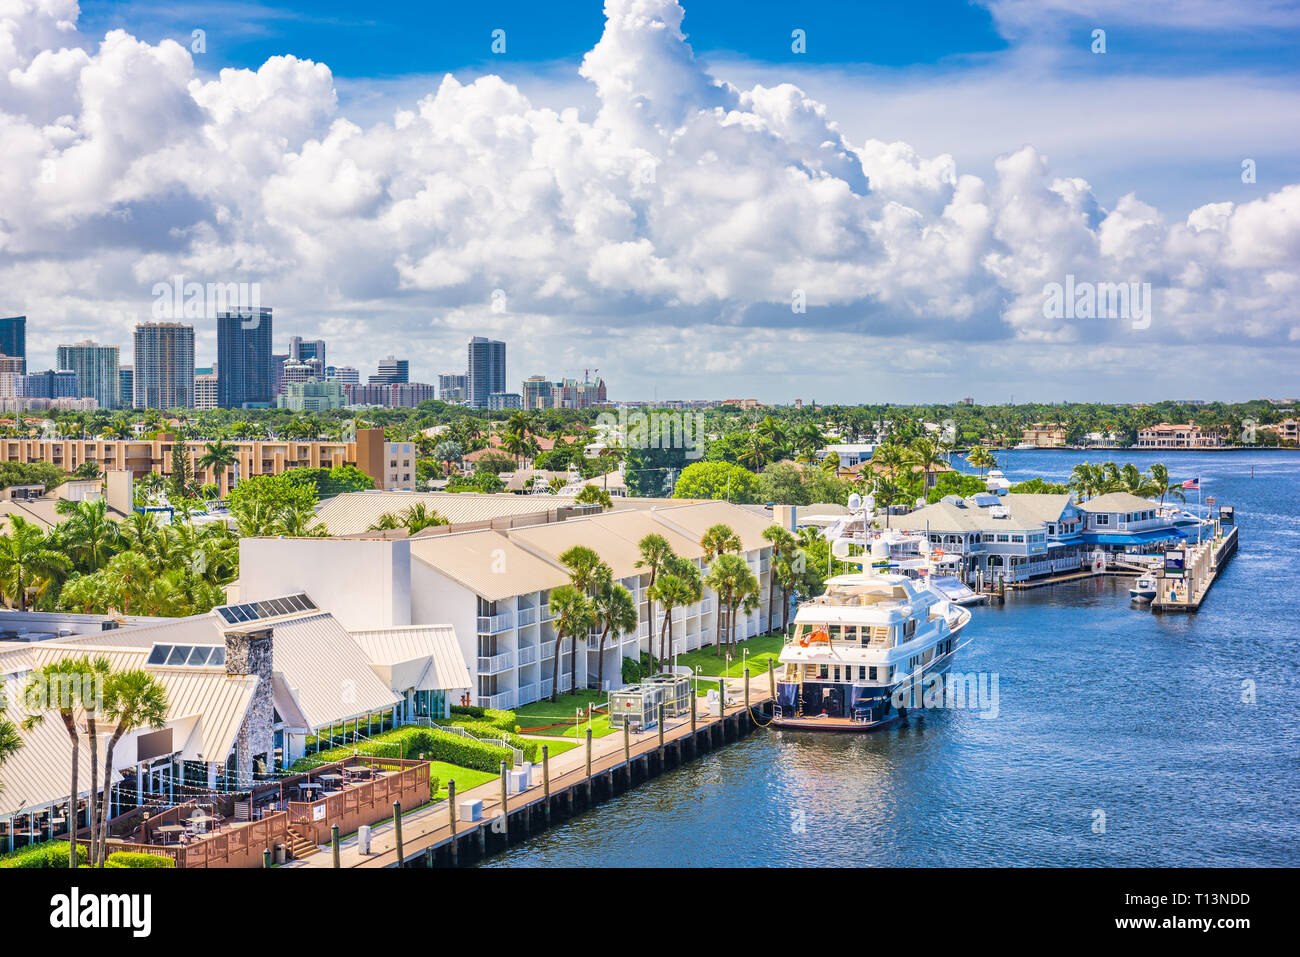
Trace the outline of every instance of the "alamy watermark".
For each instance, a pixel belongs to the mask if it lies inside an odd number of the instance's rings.
[[[1152,288],[1150,282],[1078,282],[1073,274],[1067,274],[1064,283],[1048,282],[1043,287],[1043,316],[1048,319],[1113,319],[1130,321],[1133,329],[1142,330],[1150,328],[1152,316]]]
[[[931,673],[919,679],[904,679],[891,693],[891,702],[896,709],[908,708],[975,710],[982,719],[995,719],[1000,713],[999,672],[951,672],[946,674]]]
[[[596,427],[613,431],[622,437],[624,446],[629,449],[686,449],[686,459],[695,460],[702,458],[705,450],[705,421],[702,413],[669,412],[636,412],[629,414],[625,408],[620,408],[618,413],[602,412],[596,418]]]
[[[155,321],[172,321],[184,319],[215,319],[221,314],[235,312],[248,313],[242,328],[256,328],[260,321],[262,300],[260,282],[207,282],[187,281],[183,275],[175,275],[170,281],[155,283],[152,288],[153,302],[150,313]]]

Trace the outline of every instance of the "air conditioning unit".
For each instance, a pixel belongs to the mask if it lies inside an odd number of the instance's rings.
[[[989,508],[989,514],[992,519],[1010,519],[1010,511],[1006,506],[998,505]]]

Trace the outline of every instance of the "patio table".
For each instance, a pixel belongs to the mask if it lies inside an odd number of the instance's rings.
[[[157,827],[158,832],[162,835],[164,847],[168,842],[168,838],[172,836],[185,832],[185,828],[180,825],[170,824]]]

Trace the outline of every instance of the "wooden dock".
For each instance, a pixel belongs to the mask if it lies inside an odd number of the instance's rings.
[[[1157,581],[1157,594],[1150,604],[1153,613],[1195,612],[1199,609],[1222,569],[1236,552],[1238,545],[1238,528],[1234,524],[1229,530],[1199,545],[1188,544],[1184,566],[1184,578],[1166,577],[1162,572]]]
[[[588,760],[586,742],[549,762],[541,781],[516,794],[507,794],[502,781],[490,782],[455,796],[456,805],[468,797],[483,801],[479,821],[452,819],[452,801],[442,801],[402,816],[400,835],[391,822],[373,830],[370,855],[361,854],[354,836],[341,843],[336,862],[333,847],[288,866],[357,868],[452,867],[483,860],[563,820],[583,812],[654,777],[745,736],[768,722],[774,705],[772,672],[750,678],[747,695],[743,680],[732,680],[729,703],[720,715],[701,712],[666,719],[662,725],[634,735],[616,732],[594,740]]]

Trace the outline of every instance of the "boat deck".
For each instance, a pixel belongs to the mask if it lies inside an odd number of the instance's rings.
[[[893,716],[881,721],[871,722],[863,722],[841,717],[809,716],[772,718],[772,726],[812,730],[857,732],[873,730],[893,722],[897,718]]]

